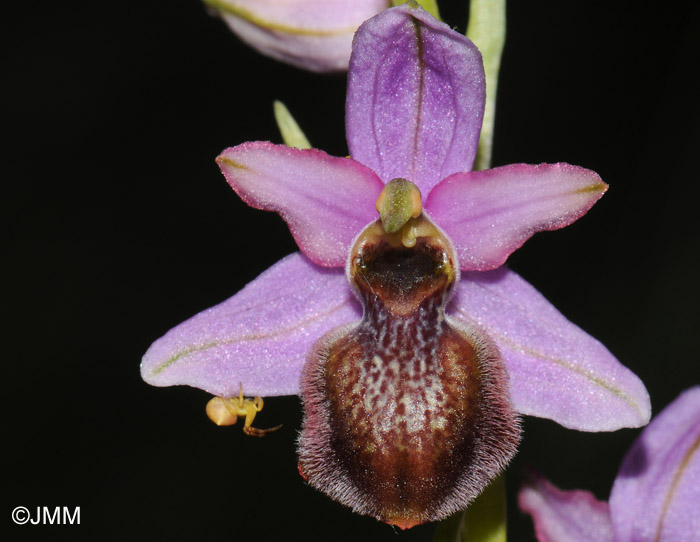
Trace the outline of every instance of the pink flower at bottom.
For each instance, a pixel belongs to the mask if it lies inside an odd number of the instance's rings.
[[[700,387],[696,386],[683,393],[650,422],[627,453],[613,486],[609,502],[599,501],[590,492],[578,490],[570,491],[560,490],[538,475],[533,476],[519,494],[519,508],[533,516],[538,542],[652,542],[700,542],[700,516],[697,509],[700,504]]]

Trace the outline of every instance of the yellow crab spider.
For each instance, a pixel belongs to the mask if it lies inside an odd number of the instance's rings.
[[[252,423],[257,413],[261,411],[264,403],[262,398],[257,396],[253,398],[244,398],[241,384],[239,396],[230,398],[220,397],[214,397],[206,404],[206,412],[208,417],[216,424],[220,426],[226,426],[236,424],[238,416],[245,416],[245,420],[243,430],[246,435],[261,437],[268,433],[280,429],[281,425],[267,429],[261,429],[252,427]]]

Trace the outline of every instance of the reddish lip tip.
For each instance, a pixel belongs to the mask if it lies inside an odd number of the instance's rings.
[[[308,482],[308,478],[307,477],[302,470],[300,463],[298,463],[297,468],[300,475],[304,480]]]
[[[411,519],[401,519],[397,520],[391,520],[386,522],[397,527],[402,530],[406,530],[411,528],[422,523],[423,522]]]

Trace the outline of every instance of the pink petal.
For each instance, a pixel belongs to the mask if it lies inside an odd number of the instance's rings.
[[[332,267],[344,267],[352,240],[366,225],[378,217],[374,204],[384,186],[374,172],[352,159],[334,157],[315,149],[302,150],[264,142],[252,142],[226,149],[216,160],[230,185],[244,201],[255,208],[278,212],[287,223],[299,247],[315,264]]]
[[[174,328],[152,345],[143,357],[141,371],[144,381],[156,386],[187,385],[200,388],[218,396],[235,396],[241,383],[245,394],[267,396],[297,394],[302,366],[313,343],[325,333],[335,327],[360,318],[362,311],[352,295],[343,271],[318,267],[296,252],[277,263],[228,300],[202,312]]]
[[[425,195],[439,181],[450,174],[471,169],[476,152],[484,106],[484,72],[480,53],[468,39],[436,20],[421,8],[413,8],[405,5],[385,11],[363,24],[356,35],[350,65],[346,111],[346,133],[351,156],[372,168],[386,182],[399,176],[415,183]]]
[[[638,377],[620,363],[602,344],[570,322],[549,303],[537,290],[512,271],[502,268],[495,271],[463,273],[455,296],[449,308],[451,314],[471,324],[481,326],[497,344],[509,370],[511,386],[511,398],[514,408],[523,414],[548,418],[568,428],[585,431],[610,431],[625,427],[637,427],[645,425],[650,417],[650,404],[647,391]]]
[[[481,171],[452,175],[437,185],[427,197],[425,208],[433,219],[451,238],[456,248],[462,269],[483,271],[497,268],[505,262],[508,256],[537,231],[560,229],[570,224],[585,214],[608,188],[594,171],[562,163],[536,165],[517,164]]]
[[[289,0],[282,2],[275,0],[205,0],[206,4],[217,10],[228,25],[242,40],[261,52],[278,60],[309,70],[322,72],[347,70],[353,35],[361,23],[389,6],[389,0]]]
[[[666,542],[679,541],[700,542],[700,385],[683,393],[657,416],[652,421],[636,441],[626,456],[612,490],[610,504],[616,541],[624,542],[651,540]]]
[[[541,476],[535,474],[520,491],[518,502],[520,509],[532,516],[538,542],[612,542],[613,538],[608,503],[596,499],[590,492],[578,490],[564,491],[554,486]]]

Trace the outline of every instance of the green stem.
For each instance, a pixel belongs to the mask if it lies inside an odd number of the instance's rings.
[[[503,473],[493,481],[472,504],[466,511],[464,524],[463,539],[472,542],[506,542],[507,537],[506,530],[506,510],[505,477]]]
[[[486,102],[481,134],[474,169],[479,170],[490,168],[491,160],[498,78],[502,53],[505,41],[506,29],[505,0],[471,0],[469,19],[467,30],[467,37],[472,40],[482,53],[486,78]]]
[[[469,508],[450,517],[439,523],[432,542],[506,542],[506,510],[505,475],[501,474],[473,501]]]

